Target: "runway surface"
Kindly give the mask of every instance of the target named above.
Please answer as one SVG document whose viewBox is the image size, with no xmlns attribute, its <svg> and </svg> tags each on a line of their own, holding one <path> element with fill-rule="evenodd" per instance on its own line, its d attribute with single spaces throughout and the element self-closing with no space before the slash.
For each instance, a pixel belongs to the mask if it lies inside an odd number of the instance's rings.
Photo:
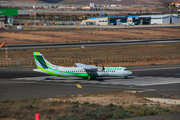
<svg viewBox="0 0 180 120">
<path fill-rule="evenodd" d="M 39 48 L 37 49 L 52 48 L 61 48 L 82 47 L 82 46 L 85 47 L 94 47 L 111 46 L 122 46 L 127 45 L 125 46 L 130 45 L 140 45 L 157 44 L 165 44 L 176 43 L 180 43 L 180 39 L 178 38 L 174 38 L 176 39 L 164 39 L 148 40 L 137 40 L 121 41 L 114 41 L 108 42 L 110 41 L 106 42 L 105 41 L 103 42 L 83 42 L 67 43 L 52 43 L 36 44 L 15 44 L 7 45 L 7 46 L 9 50 L 22 49 L 35 49 Z M 5 46 L 4 46 L 0 49 L 5 49 Z"/>
<path fill-rule="evenodd" d="M 11 99 L 19 99 L 35 97 L 48 97 L 62 95 L 69 95 L 87 93 L 97 92 L 120 91 L 139 91 L 139 94 L 146 95 L 153 97 L 158 97 L 157 91 L 163 94 L 172 94 L 177 96 L 177 98 L 180 98 L 180 65 L 171 65 L 169 66 L 159 66 L 137 67 L 129 67 L 128 69 L 133 72 L 133 76 L 131 76 L 127 79 L 122 78 L 118 77 L 107 77 L 97 78 L 89 81 L 79 78 L 73 77 L 67 78 L 52 76 L 48 76 L 47 74 L 37 73 L 32 71 L 32 68 L 0 68 L 0 74 L 0 100 Z M 81 89 L 76 86 L 76 84 L 80 84 L 82 87 Z"/>
<path fill-rule="evenodd" d="M 78 94 L 98 92 L 122 91 L 135 91 L 139 93 L 137 94 L 143 95 L 149 97 L 163 97 L 168 95 L 172 95 L 179 99 L 180 99 L 180 65 L 168 65 L 164 66 L 153 66 L 131 67 L 127 68 L 133 72 L 133 76 L 130 76 L 129 79 L 119 78 L 110 77 L 110 78 L 105 77 L 101 78 L 97 78 L 89 81 L 79 78 L 72 77 L 70 78 L 65 78 L 53 76 L 49 76 L 45 74 L 37 73 L 32 71 L 32 68 L 26 68 L 22 67 L 16 68 L 0 68 L 0 100 L 13 99 L 19 99 L 43 97 L 48 98 L 54 96 L 73 95 Z M 152 119 L 160 119 L 165 118 L 177 120 L 180 116 L 179 112 L 174 114 L 138 117 L 132 118 L 137 120 Z M 78 88 L 75 84 L 80 84 L 83 88 Z M 156 94 L 160 92 L 162 94 Z"/>
</svg>

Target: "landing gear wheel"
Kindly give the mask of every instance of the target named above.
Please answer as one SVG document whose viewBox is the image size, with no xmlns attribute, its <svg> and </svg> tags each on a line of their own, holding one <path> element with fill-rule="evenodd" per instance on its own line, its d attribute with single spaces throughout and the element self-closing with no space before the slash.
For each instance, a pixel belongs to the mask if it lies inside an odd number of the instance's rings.
<svg viewBox="0 0 180 120">
<path fill-rule="evenodd" d="M 125 76 L 125 79 L 128 79 L 128 76 Z"/>
</svg>

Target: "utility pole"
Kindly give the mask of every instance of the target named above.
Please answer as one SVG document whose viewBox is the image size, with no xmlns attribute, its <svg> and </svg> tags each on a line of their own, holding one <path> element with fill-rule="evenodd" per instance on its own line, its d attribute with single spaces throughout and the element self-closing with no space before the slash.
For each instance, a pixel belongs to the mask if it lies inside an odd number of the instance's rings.
<svg viewBox="0 0 180 120">
<path fill-rule="evenodd" d="M 8 60 L 8 52 L 7 43 L 7 39 L 5 39 L 6 43 L 5 50 L 6 60 Z"/>
<path fill-rule="evenodd" d="M 110 24 L 110 20 L 109 13 L 109 8 L 108 10 L 108 26 Z M 110 9 L 110 3 L 109 5 L 110 1 L 108 0 L 108 4 Z"/>
<path fill-rule="evenodd" d="M 171 13 L 171 3 L 169 3 L 170 7 L 169 12 L 170 15 Z"/>
<path fill-rule="evenodd" d="M 33 7 L 34 19 L 34 24 L 36 27 L 36 18 L 35 7 L 36 7 L 34 3 Z"/>
<path fill-rule="evenodd" d="M 70 24 L 71 22 L 71 13 L 70 15 Z"/>
</svg>

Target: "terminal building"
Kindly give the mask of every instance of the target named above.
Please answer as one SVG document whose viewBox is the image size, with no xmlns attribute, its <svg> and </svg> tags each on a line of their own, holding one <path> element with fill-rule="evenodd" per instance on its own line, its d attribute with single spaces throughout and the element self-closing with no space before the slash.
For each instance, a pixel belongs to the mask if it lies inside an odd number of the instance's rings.
<svg viewBox="0 0 180 120">
<path fill-rule="evenodd" d="M 84 20 L 81 22 L 86 23 L 94 24 L 98 25 L 96 24 L 101 25 L 107 25 L 111 24 L 116 25 L 118 20 L 122 22 L 122 23 L 126 23 L 127 21 L 127 17 L 125 16 L 108 16 L 104 17 L 92 17 L 87 20 Z"/>
<path fill-rule="evenodd" d="M 4 27 L 4 29 L 6 24 L 9 26 L 13 26 L 13 16 L 17 15 L 16 16 L 18 15 L 18 9 L 16 8 L 0 8 L 0 27 Z"/>
<path fill-rule="evenodd" d="M 149 15 L 145 16 L 114 16 L 98 17 L 92 17 L 87 20 L 84 20 L 81 22 L 86 23 L 100 25 L 109 25 L 113 24 L 114 25 L 118 25 L 122 23 L 134 23 L 135 25 L 139 25 L 139 24 L 143 25 L 160 24 L 177 24 L 179 23 L 179 19 L 178 15 Z"/>
</svg>

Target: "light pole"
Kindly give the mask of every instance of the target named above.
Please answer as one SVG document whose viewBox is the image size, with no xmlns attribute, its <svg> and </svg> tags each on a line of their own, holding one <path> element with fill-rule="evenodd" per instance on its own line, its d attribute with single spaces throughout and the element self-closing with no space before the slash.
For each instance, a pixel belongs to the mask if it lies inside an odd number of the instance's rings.
<svg viewBox="0 0 180 120">
<path fill-rule="evenodd" d="M 36 27 L 36 18 L 35 7 L 36 7 L 34 3 L 33 7 L 34 19 L 34 24 Z"/>
<path fill-rule="evenodd" d="M 70 15 L 70 24 L 71 22 L 71 13 Z"/>
</svg>

